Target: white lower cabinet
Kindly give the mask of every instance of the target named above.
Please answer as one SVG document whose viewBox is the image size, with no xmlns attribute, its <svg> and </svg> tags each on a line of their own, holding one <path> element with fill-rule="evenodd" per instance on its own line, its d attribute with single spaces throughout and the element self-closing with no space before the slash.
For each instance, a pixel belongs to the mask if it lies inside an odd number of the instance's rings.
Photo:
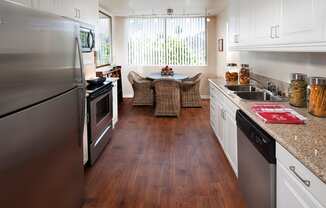
<svg viewBox="0 0 326 208">
<path fill-rule="evenodd" d="M 278 143 L 276 149 L 277 165 L 277 208 L 326 208 L 326 184 L 313 174 L 281 146 Z"/>
<path fill-rule="evenodd" d="M 224 147 L 225 152 L 234 171 L 237 176 L 238 174 L 238 168 L 237 149 L 237 128 L 236 121 L 234 115 L 229 114 L 229 112 L 225 111 L 223 116 L 224 120 L 223 125 L 223 129 Z"/>
<path fill-rule="evenodd" d="M 238 175 L 237 154 L 237 127 L 235 118 L 237 107 L 216 87 L 210 82 L 210 121 L 212 128 L 230 163 L 236 175 Z"/>
</svg>

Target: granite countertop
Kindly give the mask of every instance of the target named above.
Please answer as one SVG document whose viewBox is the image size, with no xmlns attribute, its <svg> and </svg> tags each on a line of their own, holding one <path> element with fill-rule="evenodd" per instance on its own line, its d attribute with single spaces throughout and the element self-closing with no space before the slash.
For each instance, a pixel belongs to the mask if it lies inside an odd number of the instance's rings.
<svg viewBox="0 0 326 208">
<path fill-rule="evenodd" d="M 302 115 L 307 118 L 306 125 L 273 124 L 266 124 L 251 111 L 251 107 L 259 102 L 243 100 L 224 87 L 228 83 L 222 78 L 208 80 L 222 91 L 226 96 L 261 127 L 268 133 L 281 145 L 286 149 L 312 172 L 322 180 L 326 184 L 326 118 L 321 118 L 315 117 L 308 113 L 306 108 L 296 108 L 291 106 L 286 102 L 281 102 L 281 104 L 285 105 L 295 110 Z"/>
</svg>

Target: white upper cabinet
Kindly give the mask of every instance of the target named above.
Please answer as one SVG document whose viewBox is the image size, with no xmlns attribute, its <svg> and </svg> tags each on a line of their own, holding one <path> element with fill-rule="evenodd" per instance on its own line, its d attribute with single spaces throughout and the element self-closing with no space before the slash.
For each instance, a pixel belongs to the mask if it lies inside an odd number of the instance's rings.
<svg viewBox="0 0 326 208">
<path fill-rule="evenodd" d="M 230 0 L 229 9 L 229 19 L 230 27 L 229 42 L 233 50 L 245 50 L 284 51 L 326 52 L 326 0 Z M 234 34 L 239 35 L 239 44 L 234 44 Z M 233 1 L 238 1 L 239 8 L 235 8 Z M 233 23 L 238 21 L 238 25 Z"/>
<path fill-rule="evenodd" d="M 73 0 L 32 0 L 33 8 L 44 11 L 62 16 L 68 17 L 72 18 L 73 16 L 72 7 L 73 9 Z"/>
<path fill-rule="evenodd" d="M 230 47 L 233 47 L 239 45 L 239 0 L 232 0 L 228 1 L 230 2 L 228 9 L 228 36 L 229 40 L 228 43 Z"/>
<path fill-rule="evenodd" d="M 97 24 L 98 13 L 99 9 L 99 4 L 98 0 L 31 0 L 31 4 L 33 8 L 62 16 L 68 17 L 87 24 L 94 26 Z"/>
<path fill-rule="evenodd" d="M 252 21 L 252 0 L 240 0 L 239 5 L 240 6 L 239 11 L 239 45 L 246 45 L 250 44 L 251 31 Z"/>
<path fill-rule="evenodd" d="M 321 41 L 323 38 L 323 25 L 325 21 L 324 17 L 325 9 L 325 0 L 282 0 L 280 29 L 278 32 L 280 35 L 282 43 L 309 43 Z"/>
<path fill-rule="evenodd" d="M 75 0 L 75 7 L 78 11 L 78 17 L 80 20 L 81 21 L 87 23 L 91 25 L 96 25 L 97 23 L 99 8 L 99 1 L 97 0 Z"/>
<path fill-rule="evenodd" d="M 280 22 L 281 0 L 270 0 L 266 1 L 258 0 L 252 0 L 253 10 L 253 28 L 252 26 L 253 33 L 252 31 L 254 42 L 257 44 L 266 44 L 275 43 L 279 37 L 277 33 L 277 30 L 280 24 Z"/>
</svg>

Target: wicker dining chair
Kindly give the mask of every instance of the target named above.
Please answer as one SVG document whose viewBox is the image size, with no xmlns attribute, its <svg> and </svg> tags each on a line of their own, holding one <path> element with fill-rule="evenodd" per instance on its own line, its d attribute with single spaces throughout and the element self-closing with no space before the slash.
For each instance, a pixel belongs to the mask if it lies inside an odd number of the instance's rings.
<svg viewBox="0 0 326 208">
<path fill-rule="evenodd" d="M 132 86 L 134 92 L 133 101 L 133 105 L 153 105 L 154 101 L 154 94 L 152 86 L 152 81 L 145 78 L 133 71 L 131 71 L 128 75 L 128 79 Z"/>
<path fill-rule="evenodd" d="M 155 116 L 177 116 L 177 118 L 180 114 L 181 105 L 180 100 L 180 82 L 172 79 L 162 79 L 160 80 L 155 80 L 153 83 L 154 88 L 155 92 Z"/>
<path fill-rule="evenodd" d="M 194 77 L 183 80 L 181 86 L 181 103 L 182 107 L 200 107 L 202 106 L 201 102 L 200 89 L 199 91 L 200 86 L 201 76 L 202 74 L 200 73 L 194 76 Z"/>
</svg>

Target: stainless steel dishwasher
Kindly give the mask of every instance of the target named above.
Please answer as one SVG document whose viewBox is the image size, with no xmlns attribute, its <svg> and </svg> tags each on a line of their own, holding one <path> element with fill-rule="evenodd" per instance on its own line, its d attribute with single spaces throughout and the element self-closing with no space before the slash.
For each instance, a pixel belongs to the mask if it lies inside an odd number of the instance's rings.
<svg viewBox="0 0 326 208">
<path fill-rule="evenodd" d="M 248 208 L 276 208 L 276 171 L 275 144 L 275 140 L 246 115 L 245 113 L 239 110 L 237 113 L 236 118 L 238 129 L 238 170 L 239 174 L 238 179 L 241 191 L 245 199 Z"/>
</svg>

